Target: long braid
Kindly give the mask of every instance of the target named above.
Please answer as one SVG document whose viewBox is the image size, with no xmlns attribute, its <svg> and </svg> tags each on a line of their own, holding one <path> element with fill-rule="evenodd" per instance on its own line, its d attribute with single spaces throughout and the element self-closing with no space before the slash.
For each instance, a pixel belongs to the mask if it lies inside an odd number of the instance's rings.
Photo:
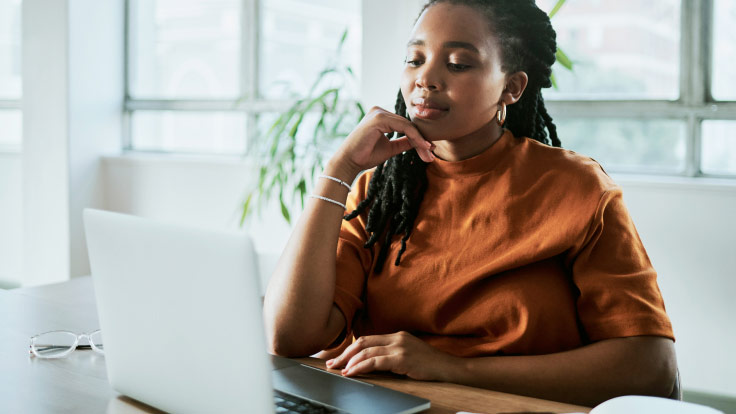
<svg viewBox="0 0 736 414">
<path fill-rule="evenodd" d="M 555 147 L 561 146 L 556 127 L 545 106 L 541 89 L 551 87 L 550 75 L 556 52 L 556 35 L 546 14 L 536 6 L 533 0 L 430 0 L 424 7 L 420 14 L 433 5 L 442 2 L 471 6 L 484 13 L 487 18 L 503 52 L 502 69 L 507 73 L 526 72 L 529 78 L 528 86 L 517 103 L 508 106 L 505 127 L 517 137 L 527 137 Z M 368 209 L 366 227 L 369 237 L 364 247 L 371 248 L 378 242 L 380 246 L 374 272 L 381 273 L 394 235 L 401 235 L 400 248 L 394 263 L 397 267 L 405 251 L 428 184 L 426 165 L 413 149 L 388 160 L 376 168 L 368 186 L 366 198 L 359 203 L 354 211 L 344 217 L 345 221 L 353 219 Z M 409 119 L 403 95 L 399 90 L 395 106 L 396 114 Z M 401 134 L 391 133 L 388 138 L 399 138 Z"/>
</svg>

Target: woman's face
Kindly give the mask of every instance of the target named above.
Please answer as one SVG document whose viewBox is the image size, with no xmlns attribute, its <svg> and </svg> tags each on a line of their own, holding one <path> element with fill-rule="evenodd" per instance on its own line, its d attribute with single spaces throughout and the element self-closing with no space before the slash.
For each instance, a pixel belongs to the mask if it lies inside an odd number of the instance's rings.
<svg viewBox="0 0 736 414">
<path fill-rule="evenodd" d="M 505 73 L 501 70 L 500 51 L 487 21 L 480 12 L 468 6 L 440 3 L 430 7 L 422 14 L 414 27 L 407 46 L 407 57 L 401 80 L 401 88 L 410 118 L 427 140 L 455 140 L 491 128 L 505 84 Z"/>
</svg>

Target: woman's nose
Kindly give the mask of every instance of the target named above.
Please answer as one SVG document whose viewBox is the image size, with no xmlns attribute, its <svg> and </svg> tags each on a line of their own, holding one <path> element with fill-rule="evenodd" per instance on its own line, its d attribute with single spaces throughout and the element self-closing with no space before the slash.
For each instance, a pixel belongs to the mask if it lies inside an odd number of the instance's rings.
<svg viewBox="0 0 736 414">
<path fill-rule="evenodd" d="M 432 91 L 440 90 L 444 87 L 440 72 L 436 66 L 426 62 L 417 73 L 417 75 L 415 83 L 417 87 Z"/>
</svg>

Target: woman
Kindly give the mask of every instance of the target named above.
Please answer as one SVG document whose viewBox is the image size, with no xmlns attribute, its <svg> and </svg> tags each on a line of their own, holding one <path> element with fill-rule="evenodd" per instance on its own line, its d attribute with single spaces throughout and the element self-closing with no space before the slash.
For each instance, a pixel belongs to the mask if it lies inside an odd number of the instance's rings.
<svg viewBox="0 0 736 414">
<path fill-rule="evenodd" d="M 555 33 L 546 14 L 530 0 L 432 0 L 425 6 L 411 33 L 395 114 L 373 107 L 330 160 L 285 249 L 269 284 L 264 310 L 271 351 L 286 356 L 307 356 L 326 349 L 327 366 L 351 377 L 376 370 L 390 371 L 417 379 L 445 381 L 555 400 L 592 405 L 621 394 L 670 395 L 676 375 L 672 328 L 666 314 L 653 269 L 622 200 L 620 189 L 594 160 L 563 149 L 541 95 L 541 88 L 551 86 L 549 79 L 556 52 Z M 351 194 L 350 185 L 362 170 L 378 167 L 361 176 Z M 390 140 L 384 135 L 399 132 L 400 138 Z"/>
</svg>

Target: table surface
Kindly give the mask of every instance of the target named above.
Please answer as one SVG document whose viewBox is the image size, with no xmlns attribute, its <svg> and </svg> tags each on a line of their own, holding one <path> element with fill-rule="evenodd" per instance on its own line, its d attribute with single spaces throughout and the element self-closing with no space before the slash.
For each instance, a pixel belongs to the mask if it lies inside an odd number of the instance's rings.
<svg viewBox="0 0 736 414">
<path fill-rule="evenodd" d="M 93 331 L 99 327 L 91 277 L 80 277 L 58 284 L 11 290 L 0 290 L 0 407 L 0 412 L 17 413 L 142 413 L 155 413 L 159 411 L 117 394 L 107 382 L 104 356 L 88 350 L 74 351 L 68 358 L 48 360 L 29 357 L 29 339 L 32 335 L 52 330 L 67 330 L 80 333 Z M 426 413 L 454 413 L 461 411 L 484 413 L 552 413 L 589 412 L 590 408 L 447 383 L 415 381 L 390 374 L 371 374 L 360 379 L 429 399 L 433 405 Z M 305 358 L 300 361 L 325 370 L 324 362 L 314 358 Z"/>
</svg>

